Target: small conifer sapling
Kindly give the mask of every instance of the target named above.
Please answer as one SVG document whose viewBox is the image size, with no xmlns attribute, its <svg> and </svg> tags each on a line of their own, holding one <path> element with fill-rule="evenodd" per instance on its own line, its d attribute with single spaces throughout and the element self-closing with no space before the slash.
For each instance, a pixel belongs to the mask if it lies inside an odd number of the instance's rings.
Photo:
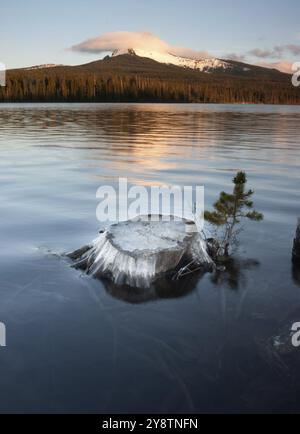
<svg viewBox="0 0 300 434">
<path fill-rule="evenodd" d="M 232 248 L 237 244 L 237 237 L 241 229 L 241 223 L 244 218 L 253 221 L 263 221 L 264 215 L 254 210 L 253 209 L 253 204 L 252 197 L 255 191 L 251 190 L 246 190 L 247 177 L 245 172 L 239 171 L 233 179 L 234 188 L 232 193 L 221 192 L 219 198 L 213 207 L 214 211 L 206 211 L 204 216 L 206 221 L 215 228 L 215 232 L 219 234 L 218 240 L 219 246 L 218 256 L 223 256 L 228 257 Z"/>
</svg>

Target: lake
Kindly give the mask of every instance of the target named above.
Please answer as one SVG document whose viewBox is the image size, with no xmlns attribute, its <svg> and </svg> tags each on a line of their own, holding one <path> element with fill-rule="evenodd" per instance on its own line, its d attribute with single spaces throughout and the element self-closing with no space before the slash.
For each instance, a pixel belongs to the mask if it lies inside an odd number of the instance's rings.
<svg viewBox="0 0 300 434">
<path fill-rule="evenodd" d="M 266 342 L 295 311 L 300 313 L 300 275 L 291 266 L 292 243 L 300 210 L 300 107 L 240 105 L 52 104 L 0 104 L 0 185 L 1 191 L 0 248 L 0 319 L 7 327 L 7 347 L 0 348 L 0 412 L 85 412 L 89 413 L 146 412 L 156 413 L 275 412 L 299 412 L 300 373 L 284 374 L 266 347 Z M 106 281 L 95 280 L 73 269 L 61 253 L 73 250 L 91 241 L 102 227 L 96 218 L 96 191 L 102 184 L 116 185 L 119 177 L 125 177 L 134 185 L 204 185 L 206 209 L 210 209 L 221 190 L 230 190 L 232 177 L 241 169 L 247 172 L 250 187 L 254 189 L 255 209 L 264 213 L 265 219 L 261 223 L 247 222 L 241 235 L 238 256 L 227 273 L 196 275 L 168 290 L 158 287 L 153 297 L 144 298 L 135 290 L 131 295 Z"/>
</svg>

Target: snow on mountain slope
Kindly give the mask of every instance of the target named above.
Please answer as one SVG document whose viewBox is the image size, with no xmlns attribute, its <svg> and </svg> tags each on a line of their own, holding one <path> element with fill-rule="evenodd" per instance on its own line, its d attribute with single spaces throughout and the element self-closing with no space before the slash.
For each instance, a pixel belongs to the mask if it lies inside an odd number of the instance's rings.
<svg viewBox="0 0 300 434">
<path fill-rule="evenodd" d="M 192 69 L 196 69 L 203 72 L 211 72 L 215 70 L 228 70 L 233 69 L 233 65 L 229 63 L 219 59 L 215 58 L 205 58 L 197 60 L 176 56 L 170 53 L 167 53 L 155 51 L 148 51 L 140 49 L 120 49 L 116 50 L 112 53 L 112 57 L 114 57 L 125 54 L 129 54 L 152 59 L 160 63 L 169 64 Z"/>
<path fill-rule="evenodd" d="M 28 70 L 33 70 L 49 68 L 54 68 L 58 66 L 59 66 L 61 65 L 51 64 L 44 64 L 40 65 L 37 65 L 25 68 L 23 69 Z"/>
</svg>

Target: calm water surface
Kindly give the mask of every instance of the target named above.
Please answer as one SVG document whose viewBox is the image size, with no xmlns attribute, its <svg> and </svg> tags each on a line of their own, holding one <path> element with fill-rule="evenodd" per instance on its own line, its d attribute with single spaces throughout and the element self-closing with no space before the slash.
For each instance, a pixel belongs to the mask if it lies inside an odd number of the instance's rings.
<svg viewBox="0 0 300 434">
<path fill-rule="evenodd" d="M 300 210 L 300 107 L 168 105 L 0 105 L 0 319 L 7 327 L 7 347 L 0 349 L 0 412 L 184 412 L 299 411 L 300 372 L 289 373 L 276 361 L 265 343 L 296 311 L 300 322 L 300 275 L 291 267 L 291 246 Z M 231 177 L 240 168 L 248 173 L 249 183 L 255 190 L 255 206 L 266 215 L 263 223 L 247 223 L 241 239 L 239 258 L 226 274 L 197 276 L 167 290 L 158 286 L 148 299 L 137 292 L 128 294 L 108 283 L 94 280 L 73 269 L 59 254 L 77 248 L 93 239 L 101 226 L 96 219 L 96 189 L 103 184 L 116 184 L 119 177 L 127 177 L 131 183 L 149 186 L 153 184 L 205 185 L 206 206 L 210 207 L 222 189 L 231 188 Z"/>
</svg>

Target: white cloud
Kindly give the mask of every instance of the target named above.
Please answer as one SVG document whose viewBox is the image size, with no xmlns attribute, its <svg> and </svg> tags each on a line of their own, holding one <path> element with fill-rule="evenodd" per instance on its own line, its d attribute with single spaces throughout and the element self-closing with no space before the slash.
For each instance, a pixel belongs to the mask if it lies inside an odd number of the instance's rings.
<svg viewBox="0 0 300 434">
<path fill-rule="evenodd" d="M 137 32 L 119 31 L 106 33 L 94 38 L 86 40 L 70 48 L 74 51 L 86 53 L 99 54 L 121 50 L 133 49 L 163 53 L 168 53 L 183 57 L 195 59 L 207 58 L 212 57 L 207 51 L 198 51 L 188 48 L 170 44 L 151 32 Z M 300 54 L 300 45 L 291 44 L 276 46 L 270 49 L 260 49 L 256 48 L 245 53 L 232 53 L 221 57 L 242 62 L 250 62 L 251 57 L 261 61 L 255 64 L 265 67 L 277 69 L 283 72 L 292 73 L 292 66 L 293 62 L 279 58 L 286 53 L 291 54 L 295 56 Z M 271 60 L 276 58 L 279 60 L 272 62 Z"/>
<path fill-rule="evenodd" d="M 179 56 L 197 59 L 205 57 L 212 57 L 205 51 L 196 51 L 191 49 L 173 45 L 166 42 L 154 34 L 149 32 L 132 32 L 121 31 L 117 32 L 112 32 L 106 33 L 98 37 L 86 40 L 70 48 L 74 51 L 99 54 L 107 52 L 111 52 L 117 49 L 121 50 L 125 50 L 130 48 L 135 49 L 139 49 L 149 51 L 154 51 L 162 53 L 170 53 Z"/>
<path fill-rule="evenodd" d="M 244 62 L 246 60 L 246 56 L 242 54 L 235 53 L 231 52 L 233 53 L 229 53 L 224 56 L 222 56 L 223 58 L 231 60 L 240 62 Z"/>
<path fill-rule="evenodd" d="M 261 62 L 256 65 L 272 69 L 276 69 L 282 72 L 291 74 L 293 73 L 292 68 L 293 62 L 291 62 L 287 60 L 281 60 L 283 61 L 273 62 Z"/>
</svg>

